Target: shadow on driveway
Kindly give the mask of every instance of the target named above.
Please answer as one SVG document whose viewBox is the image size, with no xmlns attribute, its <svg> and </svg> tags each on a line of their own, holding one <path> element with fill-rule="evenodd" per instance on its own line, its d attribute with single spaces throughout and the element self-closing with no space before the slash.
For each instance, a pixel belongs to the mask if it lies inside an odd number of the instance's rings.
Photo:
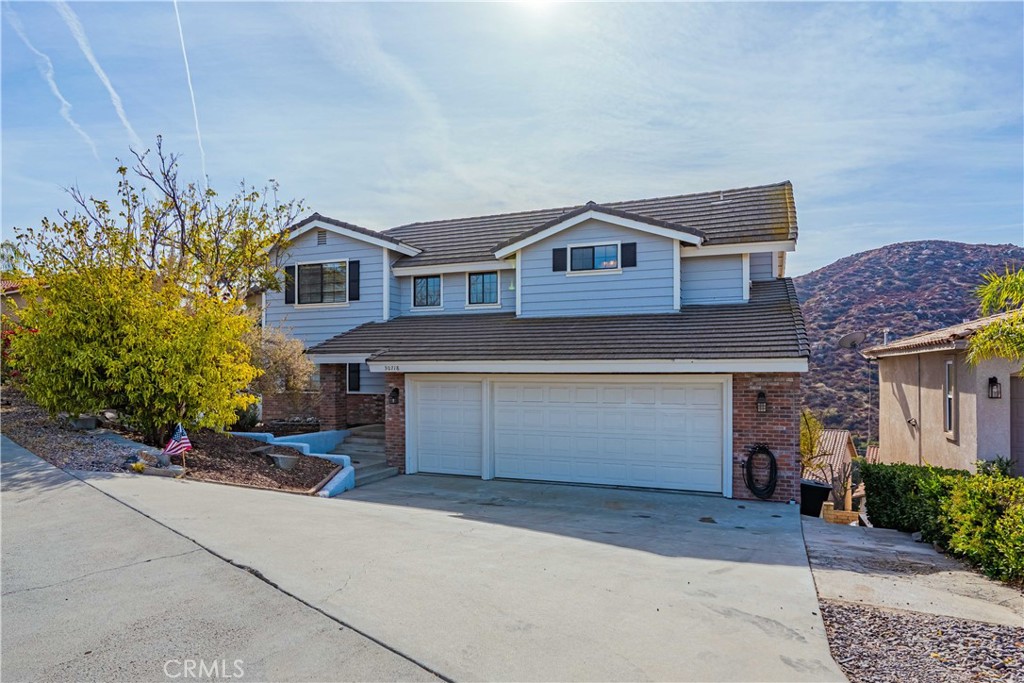
<svg viewBox="0 0 1024 683">
<path fill-rule="evenodd" d="M 396 477 L 345 493 L 342 500 L 446 512 L 451 517 L 554 534 L 672 557 L 684 556 L 716 560 L 807 566 L 797 507 L 776 503 L 730 500 L 713 495 L 608 488 L 535 482 L 485 481 L 475 478 L 439 475 L 419 474 Z"/>
</svg>

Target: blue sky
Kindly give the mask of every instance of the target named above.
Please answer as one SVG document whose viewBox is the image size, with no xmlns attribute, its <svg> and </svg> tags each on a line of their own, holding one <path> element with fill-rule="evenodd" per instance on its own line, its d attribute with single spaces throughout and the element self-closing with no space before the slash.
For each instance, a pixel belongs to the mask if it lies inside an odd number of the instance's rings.
<svg viewBox="0 0 1024 683">
<path fill-rule="evenodd" d="M 259 185 L 275 177 L 283 195 L 305 199 L 310 209 L 374 229 L 413 221 L 704 191 L 793 180 L 802 237 L 789 269 L 796 275 L 855 252 L 899 241 L 919 239 L 1024 243 L 1024 41 L 1021 3 L 925 4 L 557 4 L 538 2 L 474 4 L 181 3 L 179 8 L 195 94 L 207 172 L 213 186 L 227 193 L 242 178 Z M 76 183 L 87 193 L 113 196 L 115 157 L 127 158 L 129 144 L 151 145 L 159 133 L 169 148 L 182 153 L 186 174 L 199 178 L 202 164 L 173 4 L 4 2 L 2 28 L 2 227 L 5 236 L 69 205 L 61 187 Z"/>
</svg>

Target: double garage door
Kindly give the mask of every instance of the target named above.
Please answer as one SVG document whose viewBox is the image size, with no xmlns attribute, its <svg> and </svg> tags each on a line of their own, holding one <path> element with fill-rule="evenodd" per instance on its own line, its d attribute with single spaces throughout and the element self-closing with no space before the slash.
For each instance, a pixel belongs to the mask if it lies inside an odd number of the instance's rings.
<svg viewBox="0 0 1024 683">
<path fill-rule="evenodd" d="M 415 471 L 505 478 L 721 492 L 726 450 L 724 416 L 725 383 L 721 380 L 652 381 L 648 378 L 605 380 L 594 379 L 570 380 L 547 377 L 512 379 L 507 377 L 490 379 L 413 378 L 410 385 L 409 444 L 410 464 Z"/>
</svg>

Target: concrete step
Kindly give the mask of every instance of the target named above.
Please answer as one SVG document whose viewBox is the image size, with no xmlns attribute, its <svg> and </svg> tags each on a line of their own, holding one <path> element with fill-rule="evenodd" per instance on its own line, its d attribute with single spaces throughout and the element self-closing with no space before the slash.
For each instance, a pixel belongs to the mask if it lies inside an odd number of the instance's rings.
<svg viewBox="0 0 1024 683">
<path fill-rule="evenodd" d="M 382 455 L 375 455 L 371 456 L 360 456 L 352 458 L 352 465 L 354 469 L 358 470 L 373 466 L 386 464 L 386 458 Z"/>
<path fill-rule="evenodd" d="M 337 447 L 331 453 L 347 455 L 355 458 L 359 456 L 384 458 L 385 454 L 385 450 L 383 445 L 378 446 L 360 445 L 350 445 L 342 443 Z"/>
<path fill-rule="evenodd" d="M 356 471 L 355 482 L 356 487 L 377 482 L 398 475 L 398 468 L 383 466 L 379 469 L 375 467 Z"/>
<path fill-rule="evenodd" d="M 342 444 L 346 445 L 353 445 L 357 444 L 364 445 L 383 445 L 385 441 L 383 434 L 379 436 L 373 436 L 355 435 L 346 437 Z"/>
<path fill-rule="evenodd" d="M 373 424 L 369 425 L 364 425 L 350 428 L 349 431 L 354 435 L 364 435 L 383 434 L 385 430 L 385 426 L 382 424 Z"/>
</svg>

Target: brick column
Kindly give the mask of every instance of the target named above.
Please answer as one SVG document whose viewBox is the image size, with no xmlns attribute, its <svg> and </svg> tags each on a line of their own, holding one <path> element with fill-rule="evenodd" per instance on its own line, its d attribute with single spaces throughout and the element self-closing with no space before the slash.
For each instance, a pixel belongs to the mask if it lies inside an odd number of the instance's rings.
<svg viewBox="0 0 1024 683">
<path fill-rule="evenodd" d="M 405 464 L 406 453 L 405 432 L 406 406 L 405 373 L 385 373 L 385 449 L 387 464 L 392 467 L 397 467 L 402 474 L 406 472 Z M 390 396 L 394 389 L 398 389 L 398 403 L 393 405 L 390 401 Z"/>
<path fill-rule="evenodd" d="M 320 366 L 320 381 L 321 393 L 319 405 L 319 413 L 321 430 L 326 431 L 346 428 L 348 424 L 346 386 L 346 366 L 342 364 L 325 364 Z"/>
<path fill-rule="evenodd" d="M 778 481 L 772 500 L 777 501 L 800 500 L 800 476 L 801 472 L 799 450 L 800 416 L 800 375 L 796 373 L 738 373 L 733 375 L 733 496 L 737 499 L 757 500 L 747 487 L 744 478 L 744 467 L 750 448 L 757 443 L 765 443 L 776 457 L 778 468 Z M 768 409 L 766 413 L 758 413 L 756 407 L 757 395 L 762 390 L 766 395 Z"/>
</svg>

